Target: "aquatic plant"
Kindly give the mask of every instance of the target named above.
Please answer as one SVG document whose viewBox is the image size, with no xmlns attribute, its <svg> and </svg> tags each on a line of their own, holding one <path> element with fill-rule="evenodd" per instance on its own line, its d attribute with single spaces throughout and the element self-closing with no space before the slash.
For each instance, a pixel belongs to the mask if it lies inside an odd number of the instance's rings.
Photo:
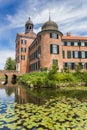
<svg viewBox="0 0 87 130">
<path fill-rule="evenodd" d="M 67 98 L 63 97 L 58 97 L 60 98 L 51 99 L 44 104 L 45 105 L 39 106 L 30 103 L 19 105 L 21 104 L 13 103 L 7 103 L 7 107 L 4 112 L 0 115 L 0 129 L 5 128 L 21 130 L 33 130 L 33 128 L 37 128 L 37 130 L 73 130 L 87 130 L 87 102 L 81 102 L 76 99 Z M 3 106 L 4 106 L 4 103 L 1 101 L 0 100 L 0 105 Z"/>
</svg>

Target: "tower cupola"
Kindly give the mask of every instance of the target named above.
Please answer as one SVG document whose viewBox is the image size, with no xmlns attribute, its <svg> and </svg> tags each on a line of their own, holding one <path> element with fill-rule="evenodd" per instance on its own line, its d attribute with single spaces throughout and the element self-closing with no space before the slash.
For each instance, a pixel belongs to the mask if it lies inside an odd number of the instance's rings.
<svg viewBox="0 0 87 130">
<path fill-rule="evenodd" d="M 25 33 L 30 33 L 28 32 L 33 31 L 33 23 L 30 17 L 29 18 L 25 25 Z"/>
</svg>

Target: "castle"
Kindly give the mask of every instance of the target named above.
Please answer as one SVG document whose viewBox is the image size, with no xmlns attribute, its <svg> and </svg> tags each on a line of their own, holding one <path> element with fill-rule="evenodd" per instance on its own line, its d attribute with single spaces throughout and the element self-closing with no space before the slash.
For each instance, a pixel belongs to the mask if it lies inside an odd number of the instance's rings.
<svg viewBox="0 0 87 130">
<path fill-rule="evenodd" d="M 30 18 L 28 20 L 25 25 L 25 32 L 24 34 L 20 33 L 17 34 L 16 39 L 16 70 L 22 73 L 26 73 L 40 70 L 40 68 L 46 68 L 50 69 L 51 68 L 53 64 L 56 64 L 58 67 L 60 72 L 64 67 L 68 67 L 70 70 L 74 70 L 77 64 L 80 64 L 82 69 L 85 70 L 87 69 L 87 37 L 77 36 L 71 36 L 70 32 L 69 32 L 64 36 L 62 32 L 59 31 L 58 26 L 55 22 L 50 19 L 50 17 L 49 16 L 49 20 L 42 25 L 41 31 L 37 34 L 36 35 L 33 31 L 34 25 Z"/>
</svg>

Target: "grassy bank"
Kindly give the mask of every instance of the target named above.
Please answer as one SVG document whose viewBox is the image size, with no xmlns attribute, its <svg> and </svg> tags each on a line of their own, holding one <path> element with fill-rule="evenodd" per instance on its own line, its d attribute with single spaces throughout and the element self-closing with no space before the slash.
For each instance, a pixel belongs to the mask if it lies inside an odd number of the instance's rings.
<svg viewBox="0 0 87 130">
<path fill-rule="evenodd" d="M 19 78 L 18 82 L 26 85 L 30 87 L 39 87 L 37 88 L 42 87 L 57 87 L 55 88 L 60 87 L 70 86 L 68 87 L 73 86 L 87 86 L 87 73 L 83 72 L 85 73 L 82 72 L 78 73 L 54 73 L 54 74 L 51 72 L 33 72 L 35 73 L 24 74 L 23 76 L 19 77 Z"/>
</svg>

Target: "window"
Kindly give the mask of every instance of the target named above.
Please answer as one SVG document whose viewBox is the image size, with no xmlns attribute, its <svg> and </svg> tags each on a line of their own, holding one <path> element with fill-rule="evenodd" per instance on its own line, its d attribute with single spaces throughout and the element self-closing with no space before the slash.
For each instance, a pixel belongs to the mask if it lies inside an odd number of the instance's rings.
<svg viewBox="0 0 87 130">
<path fill-rule="evenodd" d="M 85 63 L 81 63 L 81 68 L 84 69 L 85 69 Z"/>
<path fill-rule="evenodd" d="M 51 44 L 50 47 L 50 53 L 53 54 L 58 54 L 59 52 L 59 46 L 55 44 Z"/>
<path fill-rule="evenodd" d="M 87 46 L 87 42 L 85 42 L 85 46 Z"/>
<path fill-rule="evenodd" d="M 74 42 L 74 46 L 78 46 L 78 42 Z"/>
<path fill-rule="evenodd" d="M 16 57 L 16 61 L 18 64 L 19 60 L 19 57 L 20 56 Z"/>
<path fill-rule="evenodd" d="M 74 42 L 71 42 L 71 46 L 74 46 Z"/>
<path fill-rule="evenodd" d="M 85 51 L 81 51 L 81 58 L 85 58 Z"/>
<path fill-rule="evenodd" d="M 85 51 L 85 58 L 87 58 L 87 51 Z"/>
<path fill-rule="evenodd" d="M 20 52 L 19 49 L 16 49 L 16 53 L 19 53 Z"/>
<path fill-rule="evenodd" d="M 26 44 L 26 40 L 21 40 L 21 44 Z"/>
<path fill-rule="evenodd" d="M 69 62 L 64 62 L 63 65 L 64 63 L 63 67 L 67 67 L 72 70 L 75 69 L 75 63 Z"/>
<path fill-rule="evenodd" d="M 73 51 L 73 58 L 81 58 L 81 51 Z"/>
<path fill-rule="evenodd" d="M 65 58 L 65 51 L 63 49 L 62 53 L 62 57 Z"/>
<path fill-rule="evenodd" d="M 81 42 L 81 46 L 85 46 L 85 42 Z"/>
<path fill-rule="evenodd" d="M 58 39 L 58 34 L 54 33 L 50 33 L 50 38 L 53 38 Z"/>
<path fill-rule="evenodd" d="M 53 59 L 53 64 L 57 66 L 58 66 L 58 60 L 57 59 Z"/>
<path fill-rule="evenodd" d="M 30 65 L 30 70 L 32 71 L 41 69 L 40 68 L 40 61 L 36 62 Z"/>
<path fill-rule="evenodd" d="M 25 55 L 21 55 L 21 60 L 25 60 Z"/>
<path fill-rule="evenodd" d="M 69 62 L 67 62 L 67 67 L 72 70 L 75 69 L 75 63 Z"/>
<path fill-rule="evenodd" d="M 63 47 L 64 46 L 64 42 L 62 42 Z"/>
<path fill-rule="evenodd" d="M 79 56 L 78 51 L 74 51 L 73 54 L 73 58 L 79 58 Z"/>
<path fill-rule="evenodd" d="M 87 70 L 87 63 L 85 63 L 85 66 Z"/>
<path fill-rule="evenodd" d="M 61 45 L 66 46 L 73 46 L 73 42 L 67 41 L 65 41 L 61 43 L 63 44 Z"/>
<path fill-rule="evenodd" d="M 67 51 L 67 58 L 71 58 L 71 51 Z"/>
<path fill-rule="evenodd" d="M 71 42 L 67 42 L 67 46 L 71 46 Z"/>
<path fill-rule="evenodd" d="M 26 52 L 26 48 L 21 48 L 21 52 Z"/>
<path fill-rule="evenodd" d="M 67 42 L 64 42 L 64 46 L 67 46 Z"/>
<path fill-rule="evenodd" d="M 67 65 L 68 68 L 71 69 L 71 62 L 68 62 Z"/>
</svg>

